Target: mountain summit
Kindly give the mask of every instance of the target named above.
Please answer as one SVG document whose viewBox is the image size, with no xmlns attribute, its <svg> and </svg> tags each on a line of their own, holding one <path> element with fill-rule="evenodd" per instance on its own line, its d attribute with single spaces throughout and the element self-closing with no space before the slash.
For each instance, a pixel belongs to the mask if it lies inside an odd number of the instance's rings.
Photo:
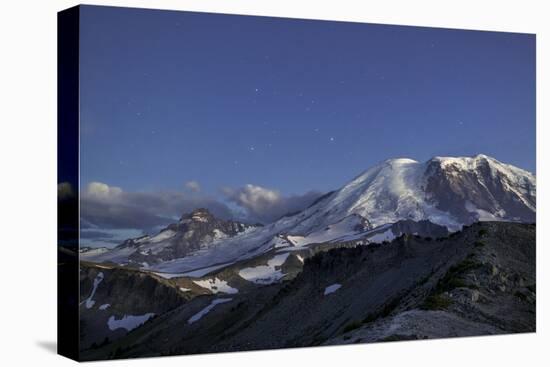
<svg viewBox="0 0 550 367">
<path fill-rule="evenodd" d="M 535 220 L 536 185 L 535 176 L 528 172 L 484 155 L 478 155 L 474 157 L 436 157 L 422 163 L 404 158 L 386 160 L 363 173 L 334 193 L 305 211 L 306 219 L 297 226 L 303 231 L 318 229 L 327 222 L 334 222 L 352 214 L 358 214 L 368 219 L 374 227 L 403 219 L 426 220 L 445 226 L 452 230 L 459 230 L 463 225 L 482 220 L 497 220 L 531 222 Z"/>
<path fill-rule="evenodd" d="M 101 253 L 95 261 L 108 261 L 127 264 L 146 268 L 157 263 L 184 257 L 196 251 L 203 250 L 215 245 L 224 240 L 241 234 L 257 226 L 234 221 L 218 219 L 205 208 L 194 209 L 191 213 L 183 214 L 177 223 L 173 223 L 162 229 L 155 235 L 151 236 L 147 235 L 136 238 L 128 239 L 111 251 Z M 93 253 L 83 253 L 84 257 L 93 255 Z"/>
</svg>

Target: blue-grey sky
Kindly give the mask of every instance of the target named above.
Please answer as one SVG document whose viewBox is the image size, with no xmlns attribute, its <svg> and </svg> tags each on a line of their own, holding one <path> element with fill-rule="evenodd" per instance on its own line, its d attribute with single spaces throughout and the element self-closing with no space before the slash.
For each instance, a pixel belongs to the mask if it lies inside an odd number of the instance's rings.
<svg viewBox="0 0 550 367">
<path fill-rule="evenodd" d="M 309 191 L 324 192 L 338 187 L 379 161 L 394 157 L 407 157 L 422 161 L 437 155 L 472 155 L 483 153 L 531 171 L 535 170 L 535 35 L 242 16 L 84 6 L 81 12 L 81 186 L 97 181 L 132 192 L 173 191 L 185 190 L 185 182 L 198 181 L 201 192 L 218 197 L 222 188 L 242 188 L 246 183 L 279 190 L 282 195 L 302 194 Z"/>
</svg>

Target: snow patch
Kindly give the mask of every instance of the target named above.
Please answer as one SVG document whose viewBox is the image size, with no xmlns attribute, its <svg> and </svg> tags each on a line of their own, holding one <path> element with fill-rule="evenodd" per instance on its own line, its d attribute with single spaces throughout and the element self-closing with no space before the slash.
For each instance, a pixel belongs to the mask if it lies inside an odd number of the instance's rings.
<svg viewBox="0 0 550 367">
<path fill-rule="evenodd" d="M 381 243 L 385 241 L 391 241 L 396 238 L 391 228 L 383 232 L 375 234 L 369 237 L 368 238 L 369 243 Z"/>
<path fill-rule="evenodd" d="M 194 221 L 201 222 L 208 222 L 208 219 L 207 218 L 200 215 L 195 215 L 190 218 Z"/>
<path fill-rule="evenodd" d="M 284 264 L 288 257 L 290 253 L 283 253 L 276 256 L 269 260 L 268 259 L 267 265 L 260 265 L 262 266 L 244 268 L 239 271 L 239 275 L 246 280 L 250 281 L 256 284 L 263 284 L 261 285 L 271 284 L 278 281 L 285 276 L 280 268 Z"/>
<path fill-rule="evenodd" d="M 105 310 L 111 306 L 110 304 L 101 304 L 103 305 L 99 306 L 99 310 Z"/>
<path fill-rule="evenodd" d="M 151 238 L 150 238 L 149 242 L 152 243 L 156 243 L 164 241 L 173 237 L 176 235 L 176 232 L 172 230 L 165 230 L 163 231 L 162 231 L 158 234 Z"/>
<path fill-rule="evenodd" d="M 227 234 L 222 231 L 218 229 L 214 229 L 213 232 L 214 233 L 213 237 L 213 241 L 218 241 L 229 237 Z"/>
<path fill-rule="evenodd" d="M 325 288 L 324 292 L 324 296 L 328 295 L 335 292 L 339 289 L 341 288 L 341 284 L 336 283 L 331 285 L 330 285 Z"/>
<path fill-rule="evenodd" d="M 340 240 L 344 237 L 354 234 L 362 233 L 365 231 L 364 224 L 364 218 L 358 215 L 350 215 L 335 223 L 329 225 L 306 236 L 291 236 L 293 235 L 286 236 L 293 246 L 301 247 L 315 243 L 321 243 Z"/>
<path fill-rule="evenodd" d="M 214 294 L 221 293 L 234 294 L 238 293 L 238 289 L 232 287 L 228 285 L 227 281 L 218 279 L 217 277 L 203 280 L 196 280 L 192 282 L 203 288 L 210 290 Z"/>
<path fill-rule="evenodd" d="M 96 292 L 97 288 L 104 278 L 104 276 L 103 272 L 99 272 L 96 276 L 93 282 L 93 288 L 91 293 L 89 297 L 84 301 L 80 303 L 81 306 L 84 302 L 87 309 L 91 309 L 94 306 L 95 302 L 93 298 Z"/>
<path fill-rule="evenodd" d="M 156 314 L 152 313 L 145 313 L 147 314 L 134 316 L 135 315 L 124 315 L 120 320 L 116 320 L 114 315 L 110 317 L 107 322 L 109 329 L 112 331 L 122 328 L 130 331 L 145 323 L 148 320 Z"/>
<path fill-rule="evenodd" d="M 188 321 L 188 325 L 198 321 L 205 315 L 208 313 L 218 304 L 229 302 L 233 299 L 231 298 L 221 298 L 213 300 L 208 306 L 207 306 L 199 312 L 191 317 Z"/>
</svg>

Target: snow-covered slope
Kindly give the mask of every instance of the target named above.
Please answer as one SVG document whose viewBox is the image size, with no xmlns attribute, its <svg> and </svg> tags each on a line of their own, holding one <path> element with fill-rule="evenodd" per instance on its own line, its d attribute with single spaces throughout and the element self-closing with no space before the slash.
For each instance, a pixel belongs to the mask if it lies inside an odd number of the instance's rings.
<svg viewBox="0 0 550 367">
<path fill-rule="evenodd" d="M 458 230 L 463 225 L 479 220 L 498 220 L 535 221 L 535 212 L 536 184 L 534 175 L 528 172 L 483 155 L 472 157 L 437 157 L 422 163 L 409 159 L 393 159 L 385 161 L 368 170 L 328 197 L 300 214 L 304 219 L 292 229 L 295 231 L 308 233 L 353 214 L 363 216 L 375 227 L 403 219 L 420 220 L 428 220 L 434 223 L 446 226 L 451 230 Z"/>
<path fill-rule="evenodd" d="M 383 226 L 405 220 L 427 221 L 458 231 L 464 225 L 480 220 L 497 220 L 535 222 L 536 200 L 536 185 L 535 176 L 528 172 L 483 155 L 473 157 L 437 157 L 423 163 L 404 158 L 387 160 L 373 167 L 357 177 L 337 191 L 325 196 L 300 213 L 285 217 L 264 227 L 248 228 L 231 236 L 210 241 L 207 246 L 196 246 L 181 256 L 174 256 L 150 266 L 152 270 L 171 273 L 186 272 L 233 263 L 259 255 L 276 248 L 281 252 L 316 243 L 355 239 L 368 233 L 377 235 L 376 239 L 382 241 L 392 234 Z M 130 248 L 136 248 L 142 254 L 170 245 L 175 237 L 170 233 L 162 233 L 135 246 L 123 246 L 115 250 L 89 258 L 93 261 L 109 261 L 119 262 L 126 257 Z"/>
</svg>

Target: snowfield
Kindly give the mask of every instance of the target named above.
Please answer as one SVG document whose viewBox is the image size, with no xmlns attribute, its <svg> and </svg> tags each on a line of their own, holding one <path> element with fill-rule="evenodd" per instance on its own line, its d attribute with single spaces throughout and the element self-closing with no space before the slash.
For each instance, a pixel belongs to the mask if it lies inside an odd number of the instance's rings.
<svg viewBox="0 0 550 367">
<path fill-rule="evenodd" d="M 260 265 L 262 266 L 244 268 L 239 271 L 239 275 L 246 280 L 250 281 L 256 284 L 260 284 L 264 285 L 271 284 L 280 280 L 285 276 L 280 268 L 286 261 L 290 253 L 285 253 L 277 255 L 268 261 L 267 265 Z"/>
</svg>

